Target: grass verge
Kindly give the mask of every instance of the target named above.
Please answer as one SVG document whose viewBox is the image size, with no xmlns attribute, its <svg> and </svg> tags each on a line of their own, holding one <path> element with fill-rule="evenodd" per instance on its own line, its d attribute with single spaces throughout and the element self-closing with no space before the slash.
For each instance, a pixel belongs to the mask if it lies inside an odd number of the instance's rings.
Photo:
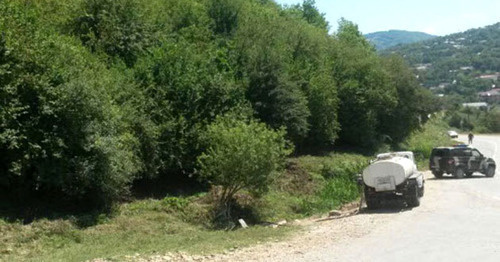
<svg viewBox="0 0 500 262">
<path fill-rule="evenodd" d="M 122 205 L 115 213 L 113 217 L 109 217 L 100 224 L 86 228 L 79 228 L 69 219 L 62 219 L 53 221 L 45 220 L 38 220 L 29 225 L 23 225 L 19 223 L 10 223 L 0 220 L 0 261 L 83 261 L 98 258 L 108 258 L 119 261 L 121 257 L 138 253 L 142 255 L 171 252 L 184 252 L 192 254 L 208 254 L 220 252 L 227 249 L 243 247 L 252 244 L 282 238 L 293 230 L 289 227 L 282 227 L 270 230 L 268 227 L 256 226 L 244 230 L 224 231 L 210 230 L 201 223 L 197 224 L 193 221 L 205 215 L 206 209 L 196 201 L 192 201 L 184 207 L 183 211 L 164 200 L 145 200 Z"/>
<path fill-rule="evenodd" d="M 450 146 L 457 143 L 446 134 L 449 127 L 443 119 L 443 116 L 437 115 L 431 119 L 420 129 L 415 131 L 398 147 L 402 150 L 412 151 L 415 156 L 419 170 L 428 170 L 428 163 L 432 149 L 439 146 Z"/>
<path fill-rule="evenodd" d="M 207 193 L 186 198 L 168 197 L 161 200 L 142 200 L 120 205 L 110 216 L 100 216 L 96 225 L 80 228 L 82 218 L 69 217 L 64 219 L 51 220 L 43 219 L 24 226 L 21 222 L 9 223 L 0 219 L 0 261 L 82 261 L 100 258 L 119 260 L 125 256 L 137 254 L 148 256 L 158 253 L 179 252 L 198 255 L 217 253 L 229 249 L 282 238 L 299 229 L 298 227 L 281 227 L 274 229 L 268 227 L 256 225 L 249 228 L 229 231 L 210 229 L 211 195 Z M 368 158 L 356 155 L 344 154 L 333 154 L 323 157 L 306 156 L 289 160 L 287 170 L 281 174 L 268 193 L 260 199 L 253 199 L 247 194 L 238 195 L 241 209 L 240 216 L 249 222 L 276 221 L 284 219 L 292 220 L 327 211 L 354 200 L 359 196 L 354 177 L 362 168 Z"/>
<path fill-rule="evenodd" d="M 322 157 L 310 156 L 306 156 L 290 159 L 288 165 L 286 172 L 278 179 L 270 193 L 264 196 L 263 200 L 257 209 L 260 217 L 265 220 L 288 219 L 300 218 L 320 213 L 339 208 L 342 205 L 356 200 L 359 196 L 359 190 L 356 183 L 356 177 L 369 162 L 369 157 L 353 154 L 332 154 Z"/>
</svg>

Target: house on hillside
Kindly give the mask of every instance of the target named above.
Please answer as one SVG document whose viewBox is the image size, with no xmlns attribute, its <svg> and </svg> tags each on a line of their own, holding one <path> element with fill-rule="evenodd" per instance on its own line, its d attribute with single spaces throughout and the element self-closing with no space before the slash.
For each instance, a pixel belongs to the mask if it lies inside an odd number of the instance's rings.
<svg viewBox="0 0 500 262">
<path fill-rule="evenodd" d="M 475 102 L 473 103 L 463 103 L 462 106 L 465 107 L 473 108 L 484 109 L 488 109 L 488 103 L 484 102 Z"/>
<path fill-rule="evenodd" d="M 479 78 L 482 79 L 487 79 L 497 81 L 499 79 L 500 75 L 500 73 L 496 73 L 494 74 L 480 75 Z"/>
<path fill-rule="evenodd" d="M 441 89 L 443 89 L 449 86 L 451 84 L 449 83 L 441 83 L 437 86 Z"/>
<path fill-rule="evenodd" d="M 493 89 L 483 92 L 479 92 L 478 95 L 482 101 L 489 103 L 500 103 L 500 88 L 493 88 Z"/>
<path fill-rule="evenodd" d="M 417 64 L 415 67 L 416 70 L 420 71 L 429 69 L 429 68 L 433 65 L 429 63 L 427 64 Z"/>
</svg>

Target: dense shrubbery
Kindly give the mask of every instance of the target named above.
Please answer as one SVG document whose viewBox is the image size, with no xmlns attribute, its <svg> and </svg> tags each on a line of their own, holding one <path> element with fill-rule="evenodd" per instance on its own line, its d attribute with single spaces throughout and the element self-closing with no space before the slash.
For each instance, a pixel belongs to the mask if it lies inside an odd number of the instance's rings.
<svg viewBox="0 0 500 262">
<path fill-rule="evenodd" d="M 109 69 L 99 62 L 73 38 L 34 30 L 39 27 L 34 14 L 27 12 L 22 6 L 8 3 L 2 6 L 2 21 L 0 27 L 7 37 L 0 42 L 1 84 L 0 95 L 2 99 L 0 110 L 1 186 L 8 189 L 4 191 L 21 200 L 36 194 L 59 196 L 61 194 L 78 198 L 93 199 L 97 202 L 106 202 L 120 197 L 127 192 L 128 185 L 140 172 L 142 167 L 138 150 L 139 143 L 138 138 L 134 133 L 133 124 L 142 125 L 147 123 L 137 123 L 141 117 L 141 112 L 135 108 L 135 101 L 129 98 L 134 96 L 140 99 L 140 93 L 125 75 Z M 9 34 L 15 34 L 17 38 L 9 38 Z M 6 20 L 17 16 L 17 19 Z"/>
<path fill-rule="evenodd" d="M 327 156 L 304 156 L 297 158 L 291 159 L 288 164 L 285 173 L 279 176 L 277 181 L 270 192 L 265 195 L 264 199 L 256 208 L 259 216 L 266 221 L 286 218 L 291 219 L 295 218 L 327 211 L 338 208 L 342 205 L 356 200 L 359 196 L 359 188 L 356 182 L 356 175 L 362 172 L 363 168 L 367 166 L 369 162 L 369 157 L 353 154 L 331 154 Z"/>
<path fill-rule="evenodd" d="M 428 160 L 430 156 L 431 152 L 434 147 L 443 146 L 449 146 L 453 143 L 450 139 L 447 133 L 449 127 L 443 119 L 443 116 L 439 114 L 434 114 L 432 118 L 420 129 L 413 132 L 404 142 L 399 145 L 399 150 L 412 151 L 414 154 L 416 159 L 419 163 L 419 168 L 424 169 L 428 168 Z"/>
<path fill-rule="evenodd" d="M 217 116 L 235 111 L 250 118 L 250 128 L 263 129 L 261 122 L 274 130 L 286 129 L 286 138 L 292 142 L 299 153 L 308 150 L 329 149 L 336 144 L 373 149 L 382 143 L 397 143 L 418 126 L 417 120 L 431 111 L 426 93 L 421 91 L 404 64 L 396 59 L 381 59 L 362 36 L 354 23 L 342 20 L 337 34 L 328 35 L 328 25 L 323 16 L 314 6 L 314 1 L 305 1 L 303 5 L 281 7 L 272 1 L 214 0 L 156 0 L 148 1 L 130 0 L 54 1 L 11 0 L 0 2 L 0 182 L 0 191 L 24 200 L 42 196 L 50 198 L 69 196 L 68 200 L 91 200 L 95 203 L 109 203 L 126 195 L 132 181 L 144 178 L 169 177 L 174 174 L 191 177 L 196 166 L 196 160 L 205 150 L 203 139 Z M 222 125 L 220 132 L 226 133 L 233 129 Z"/>
<path fill-rule="evenodd" d="M 500 132 L 500 108 L 495 105 L 488 108 L 484 108 L 478 109 L 479 108 L 462 107 L 456 105 L 447 111 L 445 119 L 451 127 L 464 131 L 470 131 L 478 133 L 496 133 Z"/>
<path fill-rule="evenodd" d="M 219 118 L 209 126 L 204 138 L 207 150 L 198 157 L 201 177 L 213 183 L 222 187 L 221 193 L 217 200 L 219 204 L 218 211 L 224 213 L 222 220 L 230 217 L 231 204 L 234 197 L 239 191 L 244 190 L 258 196 L 267 191 L 281 165 L 292 150 L 286 143 L 284 130 L 273 131 L 267 128 L 264 124 L 253 121 L 236 120 L 232 115 Z"/>
</svg>

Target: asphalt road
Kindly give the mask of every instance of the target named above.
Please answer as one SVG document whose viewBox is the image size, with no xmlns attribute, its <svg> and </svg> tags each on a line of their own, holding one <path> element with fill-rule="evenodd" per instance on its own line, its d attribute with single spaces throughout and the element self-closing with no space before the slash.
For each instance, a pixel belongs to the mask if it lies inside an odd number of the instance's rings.
<svg viewBox="0 0 500 262">
<path fill-rule="evenodd" d="M 221 258 L 222 261 L 386 261 L 500 261 L 500 171 L 497 166 L 496 177 L 488 178 L 476 172 L 472 178 L 456 179 L 449 177 L 435 180 L 430 172 L 426 172 L 426 191 L 420 207 L 409 209 L 399 202 L 386 203 L 386 207 L 374 212 L 363 212 L 355 216 L 329 221 L 312 223 L 307 232 L 303 232 L 290 241 L 256 247 Z M 477 135 L 473 143 L 484 155 L 492 157 L 500 165 L 500 135 L 484 136 Z M 460 136 L 459 140 L 466 141 L 466 136 Z"/>
<path fill-rule="evenodd" d="M 357 239 L 342 243 L 335 243 L 322 249 L 313 251 L 293 260 L 298 261 L 500 261 L 500 174 L 497 166 L 497 175 L 493 178 L 487 178 L 480 174 L 474 174 L 472 178 L 456 180 L 451 177 L 437 180 L 429 175 L 425 185 L 427 190 L 420 207 L 409 210 L 392 209 L 399 215 L 387 219 L 383 224 L 370 233 Z M 500 136 L 478 136 L 474 140 L 473 146 L 479 149 L 483 154 L 494 158 L 496 163 L 500 163 Z M 466 141 L 465 136 L 460 136 L 459 140 Z M 391 212 L 390 208 L 380 212 Z"/>
</svg>

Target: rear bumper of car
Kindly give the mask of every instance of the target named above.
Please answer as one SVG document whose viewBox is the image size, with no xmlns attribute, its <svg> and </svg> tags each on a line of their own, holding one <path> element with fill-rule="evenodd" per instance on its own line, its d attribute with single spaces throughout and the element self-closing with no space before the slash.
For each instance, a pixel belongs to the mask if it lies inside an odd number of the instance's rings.
<svg viewBox="0 0 500 262">
<path fill-rule="evenodd" d="M 454 166 L 452 167 L 441 168 L 433 167 L 431 165 L 430 169 L 433 173 L 435 172 L 452 173 L 455 171 L 455 167 Z"/>
</svg>

